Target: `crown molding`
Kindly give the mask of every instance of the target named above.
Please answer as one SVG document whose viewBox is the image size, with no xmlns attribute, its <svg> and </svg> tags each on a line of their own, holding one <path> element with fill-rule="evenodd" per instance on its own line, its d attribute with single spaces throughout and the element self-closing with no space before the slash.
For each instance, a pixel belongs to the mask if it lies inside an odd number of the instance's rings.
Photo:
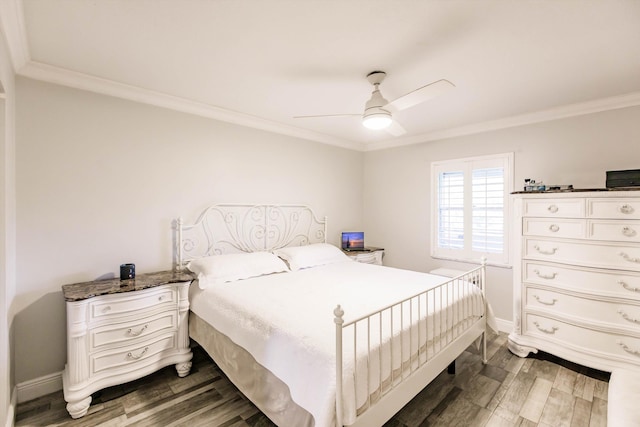
<svg viewBox="0 0 640 427">
<path fill-rule="evenodd" d="M 219 107 L 118 82 L 41 63 L 31 61 L 19 71 L 19 75 L 56 84 L 156 106 L 248 127 L 289 136 L 318 142 L 358 151 L 364 151 L 364 144 L 334 137 L 282 124 L 246 114 L 236 112 Z"/>
<path fill-rule="evenodd" d="M 640 106 L 640 92 L 633 92 L 628 94 L 566 105 L 540 111 L 483 122 L 410 137 L 393 139 L 367 144 L 365 151 L 374 151 L 383 149 L 429 142 L 497 130 L 550 121 L 571 117 L 630 107 Z"/>
</svg>

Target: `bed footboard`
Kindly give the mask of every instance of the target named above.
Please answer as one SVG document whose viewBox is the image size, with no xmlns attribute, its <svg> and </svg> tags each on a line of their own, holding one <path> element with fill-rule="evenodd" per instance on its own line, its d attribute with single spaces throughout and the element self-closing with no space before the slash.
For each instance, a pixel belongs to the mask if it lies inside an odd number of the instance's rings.
<svg viewBox="0 0 640 427">
<path fill-rule="evenodd" d="M 336 331 L 336 425 L 382 425 L 407 403 L 465 350 L 471 344 L 481 338 L 482 361 L 486 364 L 486 319 L 485 278 L 486 260 L 480 266 L 437 286 L 413 296 L 389 305 L 357 319 L 345 321 L 343 308 L 339 304 L 334 311 L 334 320 Z"/>
</svg>

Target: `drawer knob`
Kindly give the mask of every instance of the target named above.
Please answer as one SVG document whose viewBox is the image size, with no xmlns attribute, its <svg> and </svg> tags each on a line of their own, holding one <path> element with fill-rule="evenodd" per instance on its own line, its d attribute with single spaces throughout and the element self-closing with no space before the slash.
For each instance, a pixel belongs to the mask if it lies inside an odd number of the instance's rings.
<svg viewBox="0 0 640 427">
<path fill-rule="evenodd" d="M 544 328 L 540 326 L 540 324 L 536 321 L 533 322 L 533 323 L 536 327 L 539 330 L 544 333 L 549 334 L 554 334 L 558 329 L 559 328 L 554 326 L 549 329 Z"/>
<path fill-rule="evenodd" d="M 626 227 L 623 227 L 622 232 L 623 235 L 628 237 L 632 237 L 636 235 L 636 231 L 632 228 L 628 226 L 624 226 Z"/>
<path fill-rule="evenodd" d="M 549 230 L 554 233 L 559 231 L 560 229 L 559 225 L 553 224 L 549 226 Z"/>
<path fill-rule="evenodd" d="M 127 331 L 127 333 L 133 336 L 138 336 L 142 334 L 148 327 L 148 324 L 145 324 L 138 332 L 132 330 L 134 329 L 130 328 Z"/>
<path fill-rule="evenodd" d="M 559 209 L 558 206 L 553 204 L 554 205 L 551 205 L 547 208 L 549 212 L 553 213 L 557 213 Z"/>
<path fill-rule="evenodd" d="M 632 318 L 629 314 L 625 313 L 622 309 L 618 309 L 618 314 L 620 314 L 622 318 L 630 322 L 635 323 L 640 323 L 640 320 L 638 319 Z"/>
<path fill-rule="evenodd" d="M 148 351 L 149 347 L 145 347 L 143 351 L 138 355 L 135 355 L 131 352 L 127 353 L 127 357 L 131 358 L 136 360 L 141 358 Z"/>
<path fill-rule="evenodd" d="M 624 214 L 630 214 L 634 212 L 634 210 L 632 206 L 628 204 L 624 204 L 619 207 L 619 211 Z"/>
<path fill-rule="evenodd" d="M 534 249 L 540 253 L 544 255 L 551 255 L 555 254 L 558 248 L 555 247 L 550 250 L 546 250 L 539 247 L 541 246 L 535 245 L 534 244 Z"/>
<path fill-rule="evenodd" d="M 555 279 L 557 275 L 555 272 L 549 275 L 542 274 L 538 269 L 535 269 L 534 272 L 538 277 L 549 280 Z"/>
<path fill-rule="evenodd" d="M 544 305 L 550 305 L 548 306 L 556 305 L 554 304 L 558 301 L 555 298 L 550 301 L 546 301 L 542 299 L 537 295 L 534 294 L 533 297 L 540 303 Z"/>
<path fill-rule="evenodd" d="M 638 263 L 640 263 L 640 258 L 637 258 L 631 257 L 627 254 L 624 252 L 620 252 L 619 255 L 620 256 L 624 259 L 629 262 Z"/>
<path fill-rule="evenodd" d="M 620 340 L 618 340 L 617 343 L 622 349 L 628 353 L 629 353 L 636 356 L 640 356 L 640 352 L 637 350 L 635 350 L 626 345 L 625 343 Z"/>
<path fill-rule="evenodd" d="M 631 286 L 622 280 L 619 280 L 617 283 L 619 284 L 625 289 L 629 291 L 636 292 L 640 292 L 640 288 Z"/>
</svg>

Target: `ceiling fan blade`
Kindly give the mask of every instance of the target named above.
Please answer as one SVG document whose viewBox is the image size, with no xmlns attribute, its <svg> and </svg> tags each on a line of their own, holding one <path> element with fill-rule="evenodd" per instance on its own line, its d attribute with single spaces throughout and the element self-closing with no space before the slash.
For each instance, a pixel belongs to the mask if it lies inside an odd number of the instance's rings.
<svg viewBox="0 0 640 427">
<path fill-rule="evenodd" d="M 330 114 L 328 115 L 313 115 L 299 116 L 295 116 L 292 118 L 297 119 L 317 118 L 334 117 L 350 117 L 357 116 L 361 117 L 363 115 L 361 114 Z"/>
<path fill-rule="evenodd" d="M 393 120 L 391 124 L 388 128 L 385 129 L 385 131 L 394 136 L 401 136 L 405 134 L 406 134 L 406 130 L 395 120 Z"/>
<path fill-rule="evenodd" d="M 406 94 L 392 101 L 382 108 L 391 110 L 393 112 L 403 110 L 424 102 L 441 94 L 455 87 L 455 85 L 446 79 L 441 79 Z"/>
</svg>

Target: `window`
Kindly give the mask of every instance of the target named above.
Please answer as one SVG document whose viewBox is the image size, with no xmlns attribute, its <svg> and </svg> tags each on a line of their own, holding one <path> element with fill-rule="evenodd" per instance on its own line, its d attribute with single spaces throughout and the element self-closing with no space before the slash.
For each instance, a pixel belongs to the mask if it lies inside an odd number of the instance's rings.
<svg viewBox="0 0 640 427">
<path fill-rule="evenodd" d="M 487 257 L 489 263 L 496 265 L 509 265 L 509 208 L 508 197 L 512 190 L 513 153 L 495 155 L 438 162 L 432 163 L 432 234 L 431 255 L 434 257 L 476 262 L 482 257 Z"/>
</svg>

